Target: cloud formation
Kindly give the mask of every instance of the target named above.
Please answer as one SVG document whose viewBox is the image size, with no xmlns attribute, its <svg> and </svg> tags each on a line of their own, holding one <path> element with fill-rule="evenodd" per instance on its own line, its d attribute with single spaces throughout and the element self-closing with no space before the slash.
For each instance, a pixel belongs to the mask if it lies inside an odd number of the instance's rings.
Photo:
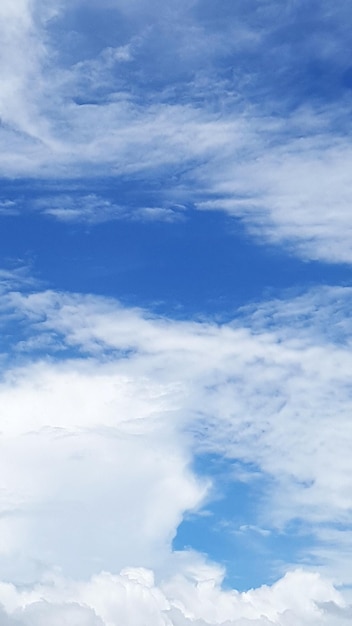
<svg viewBox="0 0 352 626">
<path fill-rule="evenodd" d="M 14 582 L 0 584 L 0 603 L 4 608 L 4 624 L 55 626 L 66 622 L 86 626 L 114 626 L 127 620 L 134 625 L 188 626 L 196 625 L 259 626 L 305 624 L 345 625 L 351 617 L 347 601 L 331 583 L 350 583 L 349 552 L 351 498 L 348 479 L 351 469 L 348 427 L 351 404 L 349 379 L 351 328 L 346 315 L 352 297 L 350 288 L 326 288 L 240 310 L 232 322 L 171 320 L 103 298 L 46 291 L 13 291 L 8 274 L 4 285 L 1 320 L 4 336 L 16 327 L 15 340 L 3 355 L 0 393 L 2 420 L 0 467 L 1 543 L 0 579 Z M 257 508 L 257 519 L 247 520 L 283 534 L 297 519 L 314 540 L 279 582 L 243 593 L 222 589 L 224 570 L 193 551 L 174 552 L 171 543 L 186 511 L 196 511 L 207 505 L 217 487 L 216 476 L 197 475 L 191 463 L 195 454 L 223 454 L 233 468 L 242 463 L 242 479 L 234 471 L 232 479 L 250 481 L 259 474 L 264 480 L 263 497 Z M 306 563 L 305 569 L 297 569 L 298 562 Z"/>
<path fill-rule="evenodd" d="M 0 440 L 0 622 L 6 626 L 246 626 L 343 626 L 351 621 L 351 443 L 351 287 L 326 287 L 284 296 L 238 310 L 226 318 L 174 319 L 104 297 L 43 289 L 21 267 L 13 272 L 1 269 Z M 349 97 L 352 83 L 350 9 L 347 0 L 332 8 L 330 0 L 315 1 L 303 10 L 296 2 L 283 7 L 281 0 L 213 4 L 207 0 L 102 0 L 17 0 L 4 0 L 0 8 L 0 175 L 5 186 L 0 211 L 11 229 L 22 216 L 34 226 L 46 218 L 61 234 L 115 220 L 176 222 L 197 208 L 197 219 L 204 219 L 204 211 L 218 211 L 241 222 L 257 243 L 277 246 L 306 260 L 351 264 L 351 205 Z M 201 517 L 243 543 L 250 535 L 267 547 L 271 584 L 242 592 L 210 546 L 208 555 L 196 551 L 191 538 L 176 548 L 182 522 Z M 218 474 L 209 471 L 212 461 L 221 457 L 231 487 L 226 494 Z M 272 537 L 297 540 L 292 553 L 269 548 Z M 251 499 L 251 511 L 241 510 L 241 493 Z M 260 498 L 250 498 L 256 480 L 261 483 Z M 215 520 L 215 500 L 226 503 Z M 236 574 L 242 573 L 239 552 Z"/>
<path fill-rule="evenodd" d="M 132 177 L 142 193 L 145 179 L 163 189 L 156 207 L 165 209 L 165 201 L 224 211 L 243 220 L 250 233 L 263 242 L 282 246 L 305 259 L 350 263 L 350 128 L 344 94 L 348 89 L 349 63 L 341 51 L 348 48 L 345 2 L 331 11 L 327 1 L 302 15 L 297 5 L 282 10 L 274 0 L 263 7 L 251 2 L 246 9 L 240 5 L 215 15 L 207 0 L 187 4 L 168 2 L 161 11 L 159 3 L 122 2 L 98 4 L 52 2 L 44 7 L 40 0 L 21 0 L 15 7 L 5 1 L 0 14 L 4 35 L 2 46 L 1 147 L 0 172 L 3 177 L 38 177 L 67 180 L 85 177 Z M 309 21 L 309 33 L 303 51 L 296 37 Z M 93 223 L 109 216 L 98 206 L 89 219 Z M 70 222 L 79 215 L 55 209 L 55 215 Z M 104 24 L 105 46 L 99 38 L 99 24 Z M 97 40 L 91 35 L 90 20 L 95 20 Z M 341 96 L 339 105 L 328 95 L 333 92 Z M 116 24 L 115 30 L 108 30 L 107 25 Z M 91 188 L 83 197 L 96 193 Z M 286 87 L 284 94 L 277 81 Z M 345 40 L 347 47 L 336 44 Z M 315 61 L 307 63 L 307 55 Z"/>
<path fill-rule="evenodd" d="M 162 207 L 155 206 L 135 207 L 129 207 L 115 204 L 106 198 L 97 196 L 95 193 L 83 196 L 79 195 L 63 195 L 47 197 L 40 197 L 33 205 L 34 210 L 38 210 L 45 215 L 50 216 L 58 220 L 69 224 L 74 223 L 94 224 L 117 220 L 125 220 L 146 222 L 150 221 L 173 222 L 178 221 L 183 219 L 183 212 L 185 207 L 181 205 L 174 205 Z"/>
<path fill-rule="evenodd" d="M 317 626 L 324 623 L 333 626 L 347 626 L 350 611 L 339 594 L 328 581 L 324 581 L 319 576 L 298 571 L 288 574 L 280 581 L 271 587 L 264 587 L 244 593 L 220 590 L 217 579 L 211 577 L 211 570 L 207 571 L 209 578 L 203 578 L 200 572 L 192 577 L 178 576 L 159 586 L 155 584 L 153 572 L 140 568 L 129 568 L 116 575 L 104 573 L 84 582 L 66 580 L 57 575 L 31 589 L 22 591 L 9 584 L 0 584 L 0 599 L 4 607 L 3 623 L 7 625 L 30 626 L 58 626 L 63 624 L 79 626 L 115 626 L 127 622 L 133 626 L 207 626 L 225 625 L 230 626 L 293 626 L 297 621 L 305 626 Z"/>
<path fill-rule="evenodd" d="M 316 540 L 303 558 L 318 559 L 321 567 L 346 583 L 350 581 L 342 555 L 337 563 L 336 556 L 349 531 L 351 503 L 349 484 L 350 464 L 349 417 L 352 403 L 349 381 L 351 362 L 349 347 L 351 330 L 344 314 L 350 305 L 351 290 L 327 288 L 292 299 L 264 303 L 227 324 L 158 318 L 140 309 L 128 309 L 109 299 L 49 292 L 26 294 L 12 291 L 3 296 L 3 331 L 17 319 L 23 331 L 7 359 L 0 391 L 3 420 L 3 449 L 0 475 L 4 477 L 2 508 L 2 549 L 5 572 L 15 553 L 27 554 L 32 567 L 48 567 L 52 562 L 80 575 L 82 570 L 95 572 L 95 562 L 102 568 L 135 564 L 156 568 L 166 559 L 177 528 L 185 512 L 200 507 L 209 488 L 209 478 L 197 479 L 190 467 L 193 454 L 218 453 L 246 467 L 261 474 L 266 483 L 255 523 L 282 532 L 294 522 L 301 521 Z M 68 529 L 64 542 L 60 538 L 63 527 Z M 128 462 L 138 457 L 138 465 Z"/>
</svg>

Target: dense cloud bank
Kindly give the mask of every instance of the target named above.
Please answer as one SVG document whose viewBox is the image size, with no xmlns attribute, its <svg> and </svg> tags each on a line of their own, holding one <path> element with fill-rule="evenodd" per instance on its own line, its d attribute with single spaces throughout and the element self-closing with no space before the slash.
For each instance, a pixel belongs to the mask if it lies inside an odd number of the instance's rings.
<svg viewBox="0 0 352 626">
<path fill-rule="evenodd" d="M 324 624 L 331 626 L 347 626 L 352 613 L 333 586 L 318 575 L 297 571 L 291 573 L 271 587 L 264 587 L 243 593 L 232 591 L 222 592 L 208 567 L 208 579 L 201 572 L 193 571 L 193 577 L 178 576 L 157 587 L 150 569 L 125 569 L 119 576 L 103 573 L 86 582 L 74 582 L 54 575 L 43 583 L 31 588 L 20 590 L 9 584 L 0 584 L 0 600 L 4 606 L 0 621 L 3 626 L 94 626 L 119 626 L 124 623 L 133 626 L 292 626 L 298 623 L 303 626 L 316 626 Z"/>
</svg>

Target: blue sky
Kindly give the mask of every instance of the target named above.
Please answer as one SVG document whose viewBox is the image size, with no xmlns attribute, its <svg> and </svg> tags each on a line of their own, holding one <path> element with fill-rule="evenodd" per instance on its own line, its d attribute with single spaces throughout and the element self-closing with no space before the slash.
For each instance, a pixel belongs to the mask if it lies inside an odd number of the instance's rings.
<svg viewBox="0 0 352 626">
<path fill-rule="evenodd" d="M 0 618 L 5 626 L 278 626 L 345 626 L 351 619 L 352 498 L 351 285 L 352 245 L 351 121 L 352 67 L 350 56 L 352 12 L 348 2 L 256 0 L 70 0 L 3 0 L 1 7 L 0 82 L 0 287 L 1 291 Z"/>
</svg>

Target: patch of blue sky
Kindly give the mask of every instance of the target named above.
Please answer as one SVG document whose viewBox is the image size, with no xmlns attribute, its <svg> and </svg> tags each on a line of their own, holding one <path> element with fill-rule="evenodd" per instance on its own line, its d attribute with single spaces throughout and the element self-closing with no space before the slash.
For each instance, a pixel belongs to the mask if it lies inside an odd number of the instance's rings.
<svg viewBox="0 0 352 626">
<path fill-rule="evenodd" d="M 173 88 L 178 96 L 177 103 L 182 101 L 179 85 L 184 85 L 183 99 L 196 102 L 203 95 L 203 102 L 211 101 L 213 92 L 222 92 L 225 101 L 229 93 L 236 108 L 239 96 L 272 111 L 296 108 L 309 101 L 337 101 L 350 86 L 351 65 L 348 53 L 351 41 L 351 31 L 348 27 L 349 9 L 343 2 L 332 13 L 327 2 L 316 2 L 303 6 L 295 3 L 283 6 L 281 2 L 256 3 L 198 2 L 187 5 L 170 2 L 162 9 L 154 3 L 147 9 L 139 3 L 128 10 L 125 4 L 115 9 L 111 5 L 103 7 L 76 4 L 58 20 L 53 21 L 51 31 L 54 38 L 60 39 L 61 62 L 68 67 L 81 62 L 85 63 L 81 68 L 85 94 L 91 88 L 99 98 L 118 90 L 126 90 L 145 102 L 154 92 L 161 100 L 163 89 L 172 98 Z M 104 50 L 120 49 L 113 63 L 112 54 L 100 56 L 100 79 L 86 82 L 84 78 L 94 69 L 87 60 L 96 57 Z M 122 47 L 131 46 L 129 51 L 122 55 Z"/>
<path fill-rule="evenodd" d="M 252 38 L 247 54 L 242 49 L 234 60 L 233 66 L 242 78 L 242 84 L 255 98 L 265 96 L 264 106 L 274 97 L 278 103 L 288 101 L 290 97 L 295 104 L 302 104 L 303 99 L 320 97 L 329 101 L 340 97 L 345 73 L 350 69 L 350 59 L 347 51 L 351 40 L 351 32 L 348 26 L 350 18 L 350 9 L 347 2 L 342 2 L 332 10 L 329 2 L 313 2 L 308 5 L 297 3 L 267 2 L 263 3 L 251 2 L 232 3 L 223 1 L 215 5 L 211 2 L 198 2 L 198 17 L 200 21 L 206 20 L 207 29 L 218 28 L 219 32 L 230 30 L 236 24 L 240 24 Z M 251 79 L 244 82 L 246 74 Z"/>
<path fill-rule="evenodd" d="M 292 521 L 283 529 L 272 528 L 263 520 L 262 509 L 267 492 L 270 488 L 271 479 L 260 471 L 255 465 L 225 459 L 213 454 L 206 454 L 195 458 L 195 468 L 200 476 L 211 477 L 213 485 L 210 498 L 199 513 L 187 516 L 179 527 L 172 546 L 177 550 L 192 548 L 206 554 L 211 559 L 223 565 L 226 571 L 224 586 L 230 588 L 234 587 L 243 590 L 274 582 L 280 577 L 287 566 L 311 565 L 315 562 L 311 552 L 319 543 L 311 530 L 300 521 Z"/>
<path fill-rule="evenodd" d="M 59 60 L 63 67 L 70 68 L 73 64 L 95 58 L 106 46 L 127 45 L 134 32 L 134 25 L 121 21 L 118 11 L 113 7 L 103 7 L 91 4 L 70 3 L 62 14 L 57 15 L 49 24 L 48 30 L 53 46 L 57 52 Z"/>
<path fill-rule="evenodd" d="M 96 224 L 60 221 L 49 215 L 32 212 L 16 216 L 1 217 L 2 227 L 0 231 L 1 263 L 5 267 L 21 262 L 28 265 L 34 275 L 44 288 L 99 294 L 117 298 L 130 305 L 147 306 L 158 312 L 177 317 L 202 314 L 231 319 L 236 313 L 237 308 L 260 299 L 274 297 L 283 290 L 290 289 L 299 292 L 314 285 L 335 284 L 343 285 L 350 282 L 351 274 L 348 267 L 314 262 L 305 262 L 285 254 L 281 249 L 263 245 L 257 245 L 245 233 L 239 220 L 230 219 L 217 212 L 201 213 L 189 210 L 184 219 L 174 222 L 120 219 Z M 34 200 L 29 196 L 28 204 Z"/>
</svg>

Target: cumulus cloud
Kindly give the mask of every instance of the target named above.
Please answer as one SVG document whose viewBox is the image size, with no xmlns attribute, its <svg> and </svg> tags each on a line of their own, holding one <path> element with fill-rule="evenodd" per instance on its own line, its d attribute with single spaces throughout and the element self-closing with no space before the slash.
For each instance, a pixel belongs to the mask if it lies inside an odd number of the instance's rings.
<svg viewBox="0 0 352 626">
<path fill-rule="evenodd" d="M 67 571 L 79 574 L 106 567 L 122 567 L 126 562 L 155 566 L 164 560 L 184 511 L 199 506 L 207 488 L 192 475 L 188 467 L 190 458 L 172 419 L 161 421 L 167 391 L 160 385 L 137 375 L 138 380 L 111 364 L 104 365 L 93 362 L 52 365 L 44 363 L 14 371 L 3 385 L 2 422 L 2 499 L 1 538 L 2 570 L 27 577 L 54 564 L 60 565 Z M 13 564 L 15 554 L 26 554 L 29 559 L 21 568 L 21 558 Z M 168 393 L 177 395 L 177 389 Z"/>
<path fill-rule="evenodd" d="M 349 424 L 352 401 L 349 381 L 352 364 L 349 348 L 351 329 L 345 315 L 350 306 L 351 289 L 325 288 L 291 299 L 262 303 L 253 310 L 245 310 L 231 323 L 180 321 L 156 317 L 146 311 L 126 308 L 109 299 L 49 292 L 2 294 L 2 315 L 5 334 L 16 323 L 20 333 L 3 370 L 1 387 L 2 435 L 1 471 L 2 485 L 1 549 L 3 574 L 13 571 L 14 555 L 24 555 L 23 576 L 56 564 L 76 574 L 137 564 L 161 571 L 167 562 L 175 532 L 186 511 L 198 509 L 209 495 L 209 479 L 196 477 L 190 466 L 194 454 L 218 453 L 248 468 L 265 479 L 256 519 L 247 520 L 250 525 L 283 531 L 294 521 L 300 521 L 301 529 L 315 538 L 303 558 L 317 558 L 319 567 L 345 582 L 351 581 L 341 549 L 350 523 L 351 499 L 349 478 L 351 471 Z M 341 535 L 333 532 L 339 522 Z"/>
<path fill-rule="evenodd" d="M 122 623 L 128 623 L 132 626 L 214 626 L 218 625 L 235 626 L 292 626 L 298 622 L 305 626 L 317 626 L 321 624 L 332 626 L 345 626 L 351 610 L 328 580 L 324 580 L 318 575 L 308 574 L 298 570 L 287 575 L 271 587 L 262 587 L 245 593 L 221 590 L 216 579 L 211 577 L 212 572 L 208 571 L 209 578 L 178 576 L 158 585 L 151 571 L 140 568 L 123 570 L 119 575 L 103 573 L 87 581 L 66 580 L 58 575 L 23 591 L 9 584 L 0 583 L 0 598 L 4 607 L 4 624 L 24 626 L 58 626 L 64 624 L 79 626 L 117 626 Z"/>
</svg>

